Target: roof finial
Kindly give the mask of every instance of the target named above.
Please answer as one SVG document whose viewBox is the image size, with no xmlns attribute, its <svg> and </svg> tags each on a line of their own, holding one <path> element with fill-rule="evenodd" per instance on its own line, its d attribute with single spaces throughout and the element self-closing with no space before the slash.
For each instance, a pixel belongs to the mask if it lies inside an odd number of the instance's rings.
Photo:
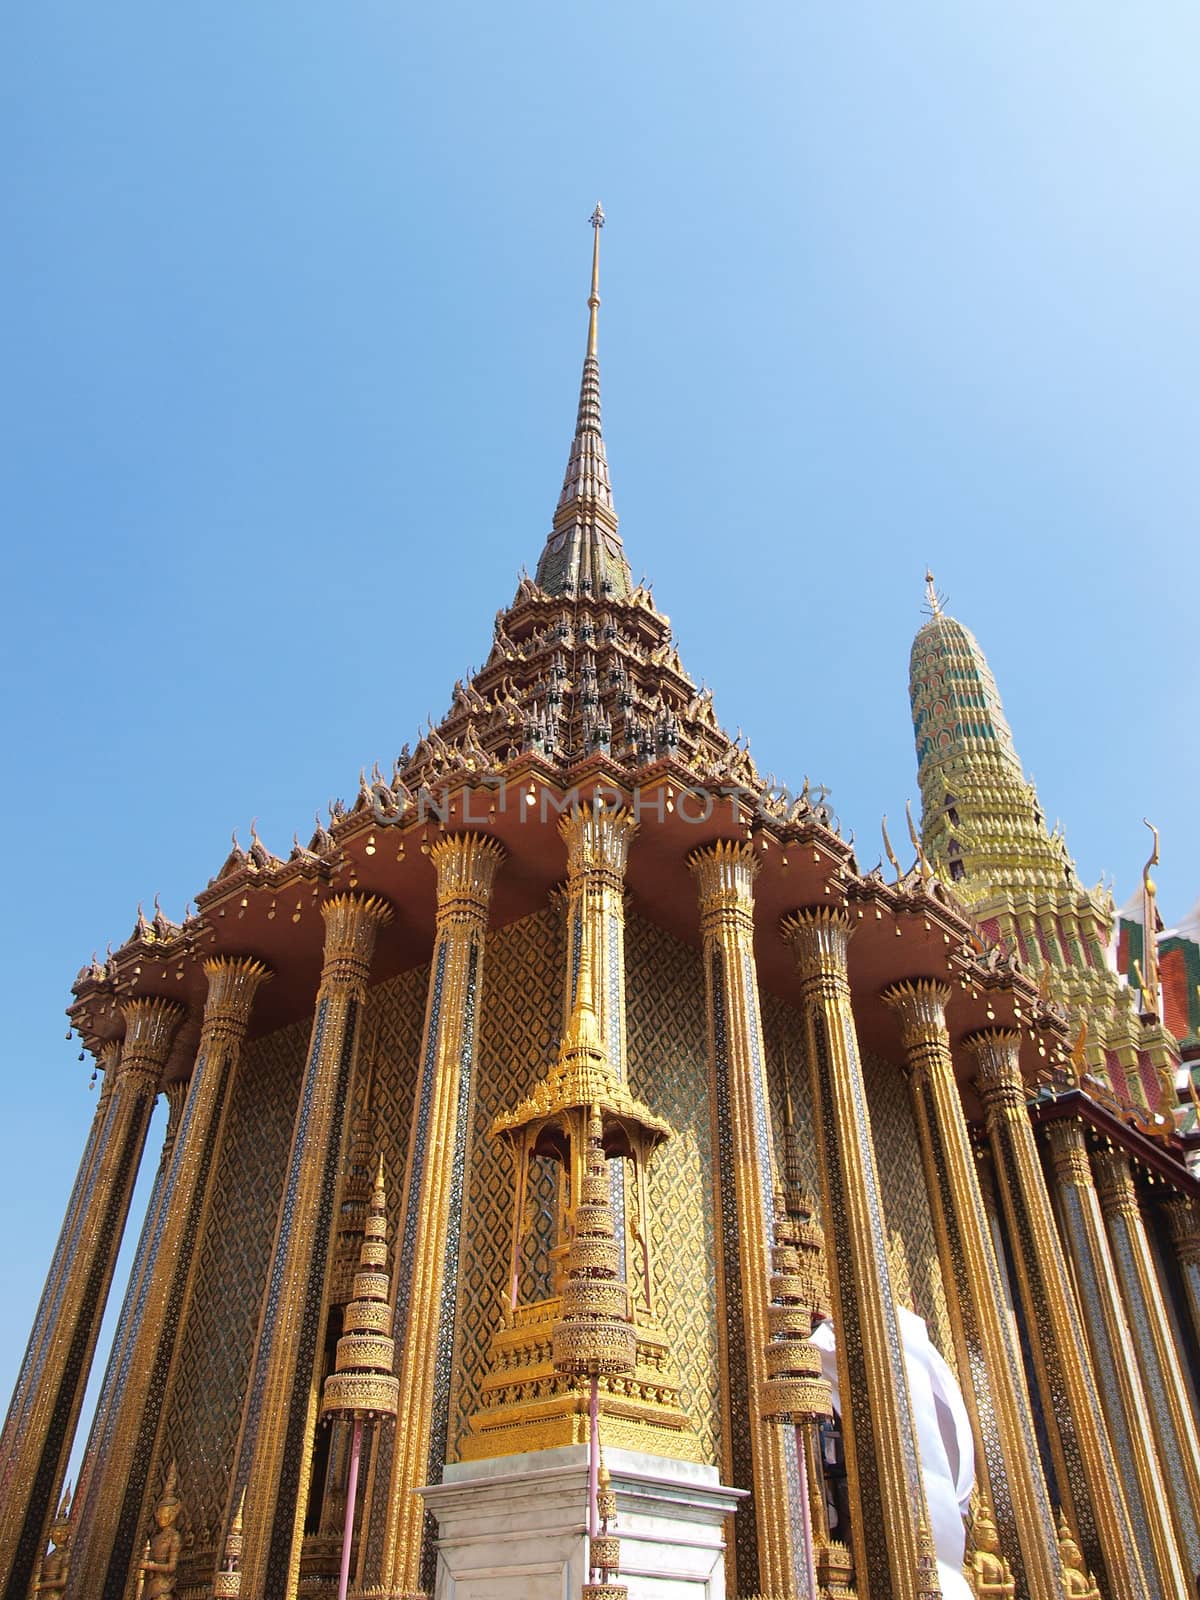
<svg viewBox="0 0 1200 1600">
<path fill-rule="evenodd" d="M 632 577 L 621 546 L 602 434 L 598 348 L 599 268 L 599 231 L 605 221 L 603 206 L 597 204 L 589 220 L 594 232 L 587 347 L 583 366 L 574 436 L 550 535 L 537 566 L 536 585 L 548 594 L 627 600 L 633 591 Z"/>
<path fill-rule="evenodd" d="M 594 358 L 597 354 L 598 311 L 600 303 L 599 290 L 599 241 L 600 229 L 604 226 L 605 216 L 602 205 L 598 201 L 589 221 L 594 233 L 591 290 L 588 301 L 590 314 L 587 351 L 587 355 Z"/>
<path fill-rule="evenodd" d="M 932 570 L 928 567 L 925 574 L 926 588 L 926 601 L 922 609 L 932 618 L 940 617 L 943 613 L 946 597 L 936 589 Z"/>
<path fill-rule="evenodd" d="M 1142 1000 L 1143 1014 L 1160 1018 L 1159 985 L 1159 969 L 1157 945 L 1158 931 L 1158 918 L 1156 901 L 1157 887 L 1151 875 L 1151 869 L 1159 864 L 1159 830 L 1144 817 L 1142 822 L 1151 832 L 1153 839 L 1153 849 L 1143 869 L 1143 925 L 1144 935 L 1143 964 L 1144 978 Z"/>
</svg>

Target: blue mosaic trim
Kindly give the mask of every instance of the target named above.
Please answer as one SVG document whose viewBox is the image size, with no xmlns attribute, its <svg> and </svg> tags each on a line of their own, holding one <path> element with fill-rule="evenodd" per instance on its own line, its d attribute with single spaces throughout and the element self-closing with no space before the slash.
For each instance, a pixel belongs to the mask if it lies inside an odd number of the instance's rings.
<svg viewBox="0 0 1200 1600">
<path fill-rule="evenodd" d="M 481 956 L 480 943 L 472 936 L 469 949 L 459 1062 L 459 1077 L 446 1240 L 444 1249 L 430 1437 L 426 1482 L 436 1484 L 442 1481 L 448 1445 L 450 1400 L 455 1338 L 463 1196 L 469 1139 L 476 1029 L 478 975 Z M 426 1511 L 421 1556 L 422 1585 L 431 1596 L 436 1585 L 436 1520 Z"/>
<path fill-rule="evenodd" d="M 448 944 L 444 937 L 439 941 L 432 969 L 428 1024 L 415 1112 L 416 1121 L 406 1191 L 402 1233 L 397 1253 L 394 1328 L 399 1341 L 406 1338 L 410 1295 L 415 1264 L 416 1238 L 420 1195 L 424 1177 L 438 1048 Z M 362 1575 L 364 1588 L 380 1582 L 390 1501 L 389 1488 L 395 1451 L 395 1422 L 386 1418 L 376 1429 L 373 1490 Z"/>
<path fill-rule="evenodd" d="M 1059 1355 L 1056 1333 L 1049 1313 L 1048 1292 L 1057 1291 L 1071 1311 L 1070 1291 L 1063 1272 L 1057 1285 L 1048 1285 L 1024 1193 L 1011 1181 L 1007 1190 L 1012 1208 L 1008 1218 L 1011 1251 L 1024 1270 L 1017 1277 L 1022 1289 L 1025 1337 L 1039 1352 L 1047 1376 L 1048 1392 L 1038 1395 L 1044 1427 L 1056 1433 L 1068 1477 L 1070 1495 L 1075 1507 L 1079 1544 L 1087 1565 L 1095 1571 L 1102 1588 L 1106 1586 L 1107 1568 L 1097 1532 L 1080 1446 L 1068 1397 L 1069 1392 Z M 989 1130 L 997 1156 L 1001 1183 L 1020 1172 L 1012 1123 L 1002 1115 L 990 1121 Z M 1080 1348 L 1084 1348 L 1082 1328 L 1076 1324 L 1074 1332 Z M 1035 1361 L 1033 1390 L 1040 1389 Z M 1092 1404 L 1099 1411 L 1097 1395 Z"/>
<path fill-rule="evenodd" d="M 1131 1432 L 1105 1316 L 1098 1270 L 1085 1224 L 1080 1192 L 1074 1185 L 1059 1185 L 1058 1202 L 1074 1259 L 1076 1285 L 1091 1335 L 1091 1354 L 1100 1389 L 1106 1400 L 1105 1411 L 1109 1434 L 1125 1480 L 1127 1501 L 1135 1537 L 1145 1570 L 1149 1573 L 1156 1571 L 1156 1560 L 1137 1473 Z"/>
<path fill-rule="evenodd" d="M 18 1539 L 4 1600 L 25 1600 L 36 1568 L 46 1548 L 46 1530 L 64 1463 L 63 1459 L 78 1413 L 103 1306 L 109 1288 L 134 1182 L 156 1094 L 123 1090 L 122 1103 L 130 1107 L 118 1158 L 118 1172 L 127 1175 L 126 1181 L 114 1184 L 100 1221 L 79 1310 L 52 1409 L 50 1423 L 30 1488 L 26 1513 Z"/>
<path fill-rule="evenodd" d="M 851 1424 L 860 1447 L 877 1433 L 872 1400 L 867 1384 L 866 1355 L 857 1296 L 854 1291 L 854 1268 L 849 1236 L 849 1211 L 846 1193 L 846 1175 L 838 1142 L 831 1136 L 818 1139 L 818 1152 L 827 1190 L 830 1227 L 826 1231 L 827 1247 L 832 1253 L 842 1409 L 844 1414 L 853 1406 L 849 1418 L 843 1415 L 843 1425 Z M 891 1596 L 885 1510 L 880 1483 L 867 1452 L 860 1455 L 859 1534 L 873 1588 L 882 1583 L 884 1594 Z M 811 1012 L 813 1046 L 814 1120 L 818 1129 L 832 1129 L 833 1073 L 825 1016 L 818 1007 Z"/>
<path fill-rule="evenodd" d="M 196 1177 L 174 1264 L 162 1322 L 155 1342 L 150 1374 L 142 1405 L 142 1415 L 104 1590 L 104 1600 L 123 1600 L 140 1530 L 142 1510 L 173 1356 L 180 1330 L 184 1300 L 217 1147 L 216 1137 L 232 1087 L 236 1058 L 223 1051 L 218 1056 L 215 1069 L 219 1074 L 210 1123 L 197 1167 Z M 193 1081 L 174 1152 L 178 1159 L 190 1121 L 192 1097 L 197 1091 L 198 1076 Z M 196 1074 L 206 1067 L 203 1059 L 197 1063 Z M 178 1175 L 173 1171 L 171 1181 L 172 1195 Z"/>
<path fill-rule="evenodd" d="M 712 1006 L 721 1253 L 726 1318 L 727 1384 L 730 1411 L 729 1458 L 733 1486 L 754 1491 L 752 1435 L 760 1423 L 751 1404 L 745 1335 L 744 1308 L 730 1087 L 726 1006 L 727 996 L 723 952 L 714 944 L 709 956 L 709 981 Z M 759 1587 L 759 1532 L 754 1493 L 739 1506 L 734 1522 L 734 1545 L 739 1592 L 750 1594 Z"/>
<path fill-rule="evenodd" d="M 323 995 L 318 1001 L 282 1205 L 279 1235 L 271 1265 L 265 1305 L 241 1447 L 230 1500 L 231 1511 L 248 1482 L 256 1444 L 264 1394 L 279 1310 L 297 1198 L 327 1018 L 328 998 Z"/>
<path fill-rule="evenodd" d="M 128 1091 L 114 1087 L 109 1099 L 108 1112 L 99 1136 L 94 1159 L 87 1177 L 86 1187 L 78 1211 L 73 1219 L 70 1235 L 36 1358 L 30 1386 L 30 1393 L 36 1393 L 39 1387 L 45 1360 L 54 1332 L 57 1327 L 65 1286 L 69 1279 L 78 1247 L 84 1220 L 90 1213 L 95 1186 L 106 1155 L 118 1109 Z"/>
<path fill-rule="evenodd" d="M 1200 1572 L 1200 1538 L 1191 1509 L 1187 1478 L 1179 1439 L 1172 1423 L 1167 1393 L 1168 1379 L 1160 1360 L 1144 1300 L 1128 1221 L 1118 1212 L 1109 1217 L 1109 1234 L 1118 1273 L 1124 1291 L 1123 1300 L 1138 1354 L 1141 1374 L 1147 1390 L 1152 1422 L 1172 1498 L 1172 1510 L 1185 1542 L 1189 1571 Z"/>
<path fill-rule="evenodd" d="M 30 1336 L 18 1374 L 8 1415 L 8 1426 L 13 1427 L 23 1409 L 34 1364 L 41 1351 L 49 1323 L 50 1308 L 64 1264 L 68 1243 L 79 1218 L 79 1204 L 84 1186 L 93 1168 L 98 1142 L 111 1110 L 111 1101 L 106 1106 L 104 1119 L 94 1116 L 75 1177 L 46 1280 L 38 1305 Z"/>
<path fill-rule="evenodd" d="M 348 999 L 334 1085 L 332 1111 L 313 1226 L 311 1255 L 303 1297 L 283 1453 L 264 1579 L 264 1595 L 285 1595 L 290 1570 L 295 1529 L 290 1507 L 299 1516 L 304 1509 L 297 1505 L 305 1455 L 309 1442 L 309 1410 L 318 1346 L 324 1332 L 326 1278 L 345 1136 L 346 1109 L 356 1045 L 359 1000 Z"/>
</svg>

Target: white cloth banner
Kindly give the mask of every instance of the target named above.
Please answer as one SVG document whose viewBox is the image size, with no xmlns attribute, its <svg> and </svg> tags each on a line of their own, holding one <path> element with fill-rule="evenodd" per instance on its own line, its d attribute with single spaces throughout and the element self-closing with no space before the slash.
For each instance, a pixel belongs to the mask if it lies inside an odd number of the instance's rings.
<svg viewBox="0 0 1200 1600">
<path fill-rule="evenodd" d="M 925 1322 L 906 1308 L 897 1307 L 913 1416 L 943 1600 L 973 1600 L 972 1592 L 962 1572 L 965 1549 L 965 1519 L 975 1481 L 974 1445 L 968 1416 L 956 1378 L 929 1339 Z M 836 1337 L 832 1322 L 824 1321 L 814 1331 L 811 1342 L 821 1351 L 823 1374 L 832 1386 L 834 1407 L 841 1414 L 841 1403 L 836 1361 Z"/>
</svg>

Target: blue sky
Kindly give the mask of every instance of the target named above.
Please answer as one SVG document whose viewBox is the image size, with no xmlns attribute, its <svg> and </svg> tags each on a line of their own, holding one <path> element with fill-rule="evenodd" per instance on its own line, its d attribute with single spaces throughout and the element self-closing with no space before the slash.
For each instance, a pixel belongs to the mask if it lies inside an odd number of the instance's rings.
<svg viewBox="0 0 1200 1600">
<path fill-rule="evenodd" d="M 1200 22 L 1190 4 L 952 3 L 880 8 L 662 0 L 414 7 L 396 0 L 106 7 L 43 1 L 9 10 L 0 39 L 0 179 L 7 239 L 0 265 L 0 518 L 7 554 L 3 1106 L 0 1130 L 0 1388 L 8 1395 L 94 1102 L 61 1018 L 72 977 L 94 948 L 127 936 L 140 898 L 178 916 L 252 818 L 276 851 L 377 757 L 385 765 L 488 644 L 492 615 L 541 548 L 565 463 L 583 349 L 591 206 L 606 205 L 601 352 L 606 431 L 617 506 L 635 575 L 650 574 L 693 674 L 716 687 L 718 712 L 784 780 L 822 779 L 871 863 L 881 816 L 917 794 L 905 679 L 926 562 L 989 654 L 1021 755 L 1089 882 L 1109 871 L 1123 900 L 1137 883 L 1149 814 L 1162 828 L 1161 904 L 1169 922 L 1200 894 L 1193 638 L 1197 592 L 1200 112 L 1194 84 Z"/>
</svg>

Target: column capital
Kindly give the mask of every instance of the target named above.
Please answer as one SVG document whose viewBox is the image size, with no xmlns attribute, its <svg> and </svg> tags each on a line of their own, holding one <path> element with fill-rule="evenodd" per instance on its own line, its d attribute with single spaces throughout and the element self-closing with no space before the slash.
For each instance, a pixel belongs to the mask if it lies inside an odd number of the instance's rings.
<svg viewBox="0 0 1200 1600">
<path fill-rule="evenodd" d="M 976 1070 L 975 1082 L 986 1105 L 1025 1106 L 1026 1095 L 1019 1059 L 1019 1034 L 1015 1029 L 989 1028 L 970 1033 L 962 1042 L 975 1058 Z"/>
<path fill-rule="evenodd" d="M 1119 1212 L 1135 1216 L 1139 1215 L 1138 1201 L 1129 1158 L 1124 1152 L 1113 1149 L 1096 1151 L 1093 1160 L 1096 1177 L 1096 1187 L 1104 1213 Z"/>
<path fill-rule="evenodd" d="M 1181 1262 L 1200 1264 L 1200 1207 L 1194 1199 L 1186 1196 L 1179 1196 L 1164 1203 L 1162 1208 L 1167 1220 L 1171 1238 Z"/>
<path fill-rule="evenodd" d="M 690 851 L 686 862 L 696 882 L 699 899 L 702 929 L 712 927 L 725 917 L 738 917 L 752 924 L 754 908 L 753 884 L 761 865 L 752 845 L 743 841 L 718 840 Z"/>
<path fill-rule="evenodd" d="M 98 1108 L 106 1105 L 112 1093 L 118 1074 L 121 1051 L 121 1039 L 110 1039 L 100 1042 L 94 1052 L 95 1065 L 103 1074 L 101 1081 Z"/>
<path fill-rule="evenodd" d="M 115 1067 L 114 1082 L 121 1087 L 139 1088 L 151 1093 L 157 1093 L 177 1028 L 186 1015 L 186 1009 L 181 1003 L 165 998 L 143 997 L 126 1001 L 121 1008 L 127 1024 L 119 1060 Z"/>
<path fill-rule="evenodd" d="M 378 896 L 345 892 L 334 895 L 321 904 L 320 911 L 325 923 L 325 939 L 321 983 L 347 989 L 360 989 L 365 986 L 378 930 L 392 921 L 393 913 L 387 901 Z"/>
<path fill-rule="evenodd" d="M 799 975 L 804 982 L 835 978 L 846 982 L 847 974 L 848 947 L 855 925 L 848 913 L 838 906 L 817 905 L 796 910 L 780 919 L 780 934 L 791 947 Z"/>
<path fill-rule="evenodd" d="M 945 1013 L 952 994 L 950 986 L 940 981 L 926 978 L 914 978 L 895 982 L 881 992 L 881 998 L 899 1017 L 902 1042 L 906 1047 L 929 1043 L 949 1044 Z"/>
<path fill-rule="evenodd" d="M 629 848 L 639 826 L 630 809 L 597 804 L 578 806 L 560 818 L 558 828 L 568 851 L 568 874 L 571 879 L 590 871 L 602 872 L 611 877 L 617 890 L 622 889 Z"/>
<path fill-rule="evenodd" d="M 445 834 L 431 847 L 430 855 L 437 872 L 437 920 L 440 928 L 449 923 L 472 923 L 486 927 L 490 899 L 496 873 L 507 854 L 504 845 L 488 835 L 475 832 Z"/>
<path fill-rule="evenodd" d="M 206 959 L 203 964 L 208 986 L 204 1009 L 204 1027 L 220 1024 L 244 1030 L 248 1022 L 255 995 L 260 985 L 273 975 L 266 963 L 249 956 L 217 956 Z"/>
<path fill-rule="evenodd" d="M 1087 1143 L 1082 1124 L 1075 1118 L 1063 1118 L 1047 1124 L 1044 1129 L 1044 1135 L 1051 1154 L 1053 1169 L 1058 1182 L 1067 1187 L 1082 1189 L 1094 1188 L 1094 1184 Z"/>
</svg>

